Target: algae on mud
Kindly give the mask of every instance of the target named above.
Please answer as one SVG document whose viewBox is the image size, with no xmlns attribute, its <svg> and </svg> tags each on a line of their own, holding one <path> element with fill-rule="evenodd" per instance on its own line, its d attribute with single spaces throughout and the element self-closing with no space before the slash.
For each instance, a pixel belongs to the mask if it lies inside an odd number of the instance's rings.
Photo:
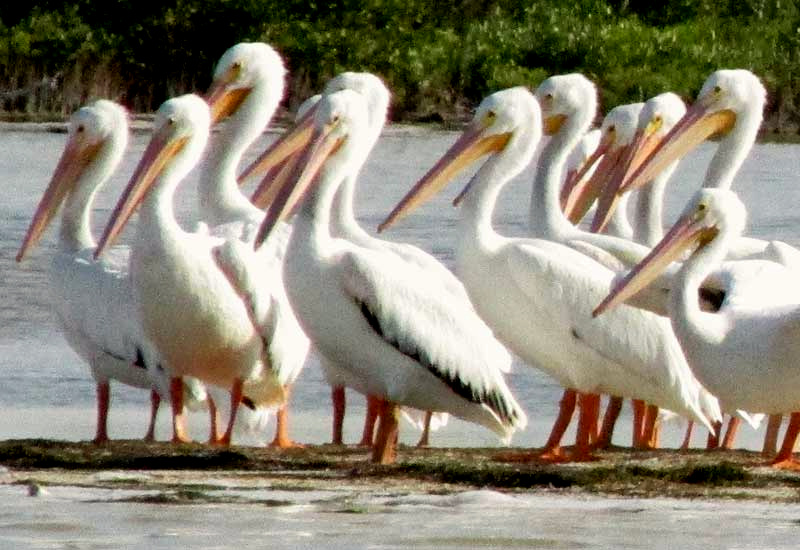
<svg viewBox="0 0 800 550">
<path fill-rule="evenodd" d="M 751 451 L 683 452 L 672 449 L 644 451 L 617 448 L 599 453 L 599 461 L 578 464 L 507 463 L 496 460 L 497 448 L 443 448 L 421 449 L 400 447 L 398 463 L 387 467 L 368 463 L 369 452 L 364 448 L 317 445 L 287 450 L 251 447 L 214 448 L 198 444 L 178 445 L 137 441 L 114 441 L 101 447 L 88 442 L 69 442 L 49 440 L 8 440 L 0 443 L 0 463 L 10 470 L 3 483 L 36 483 L 42 485 L 83 485 L 101 487 L 122 487 L 168 491 L 164 496 L 152 497 L 159 503 L 183 503 L 205 498 L 206 491 L 222 478 L 244 485 L 255 480 L 283 489 L 300 490 L 322 489 L 348 485 L 367 489 L 398 489 L 415 492 L 446 492 L 474 487 L 491 488 L 512 491 L 564 492 L 645 497 L 708 498 L 746 499 L 791 502 L 800 502 L 800 474 L 770 469 L 759 454 Z M 116 476 L 104 477 L 96 474 L 107 471 L 119 472 Z"/>
</svg>

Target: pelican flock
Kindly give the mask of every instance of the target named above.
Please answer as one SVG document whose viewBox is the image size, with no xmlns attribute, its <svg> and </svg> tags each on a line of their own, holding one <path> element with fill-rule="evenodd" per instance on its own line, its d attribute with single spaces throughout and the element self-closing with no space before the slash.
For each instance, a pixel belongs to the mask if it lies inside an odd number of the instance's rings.
<svg viewBox="0 0 800 550">
<path fill-rule="evenodd" d="M 91 230 L 92 207 L 96 194 L 118 167 L 128 142 L 128 113 L 122 106 L 107 100 L 98 100 L 78 110 L 71 118 L 66 145 L 47 189 L 38 206 L 16 259 L 21 262 L 39 240 L 63 202 L 63 208 L 57 249 L 51 260 L 49 274 L 56 316 L 66 340 L 77 354 L 88 363 L 96 383 L 97 405 L 97 424 L 94 442 L 101 443 L 108 441 L 107 423 L 110 404 L 110 384 L 112 380 L 151 391 L 151 414 L 145 440 L 154 439 L 156 418 L 162 396 L 168 396 L 167 380 L 161 359 L 137 320 L 128 270 L 129 248 L 120 246 L 111 251 L 103 261 L 96 261 L 93 257 L 96 246 Z M 206 402 L 207 395 L 197 380 L 186 380 L 187 402 L 196 404 Z"/>
<path fill-rule="evenodd" d="M 656 410 L 664 408 L 719 435 L 723 411 L 749 420 L 772 414 L 765 451 L 774 445 L 780 415 L 792 415 L 782 445 L 770 465 L 798 470 L 792 451 L 800 430 L 800 394 L 793 365 L 800 343 L 793 331 L 800 306 L 796 280 L 800 251 L 780 241 L 742 238 L 747 209 L 731 189 L 760 127 L 766 92 L 758 77 L 743 69 L 712 72 L 689 108 L 670 91 L 638 103 L 610 108 L 599 129 L 589 128 L 597 116 L 597 87 L 582 74 L 551 75 L 533 90 L 518 86 L 488 94 L 460 135 L 397 204 L 377 229 L 382 232 L 426 202 L 469 167 L 476 167 L 456 199 L 458 222 L 453 271 L 419 247 L 378 238 L 360 224 L 353 208 L 357 181 L 386 124 L 392 94 L 377 74 L 342 72 L 306 103 L 294 124 L 245 167 L 284 98 L 285 64 L 267 43 L 239 43 L 222 54 L 205 95 L 189 94 L 166 100 L 156 113 L 149 142 L 96 244 L 90 226 L 95 195 L 118 167 L 128 141 L 128 113 L 110 100 L 96 100 L 73 113 L 63 153 L 31 221 L 16 259 L 21 262 L 35 247 L 63 204 L 58 240 L 49 271 L 55 313 L 67 342 L 90 367 L 97 394 L 96 444 L 106 442 L 111 380 L 151 391 L 151 415 L 145 439 L 154 440 L 156 415 L 162 397 L 171 402 L 173 442 L 188 442 L 185 406 L 210 408 L 210 442 L 230 446 L 240 407 L 279 411 L 273 446 L 296 446 L 288 432 L 288 400 L 311 353 L 318 357 L 333 396 L 333 443 L 341 446 L 345 387 L 365 395 L 378 419 L 377 436 L 368 413 L 361 443 L 372 447 L 372 461 L 386 465 L 396 459 L 400 410 L 415 409 L 430 415 L 451 415 L 487 428 L 507 444 L 529 421 L 510 379 L 512 355 L 553 378 L 565 391 L 549 437 L 540 449 L 498 453 L 498 460 L 557 462 L 591 460 L 609 444 L 622 397 L 637 401 L 633 447 L 654 448 Z M 663 203 L 679 160 L 711 135 L 720 137 L 702 186 L 666 234 Z M 534 163 L 526 236 L 506 236 L 497 231 L 495 205 L 505 187 Z M 198 223 L 191 231 L 177 222 L 174 193 L 193 170 L 197 171 Z M 212 386 L 231 395 L 225 434 L 217 434 L 218 410 L 208 391 Z M 577 404 L 580 410 L 574 446 L 568 451 L 561 443 Z M 135 212 L 139 213 L 130 247 L 114 245 Z M 602 430 L 598 430 L 601 394 L 612 396 Z M 250 199 L 239 186 L 256 175 L 262 180 Z M 592 207 L 595 211 L 590 231 L 576 225 Z"/>
</svg>

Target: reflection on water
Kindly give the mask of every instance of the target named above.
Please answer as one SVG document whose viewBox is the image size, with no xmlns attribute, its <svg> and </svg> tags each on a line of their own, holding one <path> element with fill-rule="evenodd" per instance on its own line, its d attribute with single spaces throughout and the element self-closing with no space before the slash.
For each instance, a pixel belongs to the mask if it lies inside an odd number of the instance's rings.
<svg viewBox="0 0 800 550">
<path fill-rule="evenodd" d="M 224 512 L 216 505 L 174 506 L 166 513 L 157 505 L 97 502 L 115 499 L 88 491 L 52 488 L 51 495 L 35 499 L 20 496 L 20 486 L 0 486 L 4 501 L 15 505 L 0 507 L 0 540 L 19 547 L 49 547 L 59 542 L 78 547 L 143 546 L 168 549 L 210 543 L 209 534 L 224 535 L 224 547 L 259 539 L 277 548 L 319 547 L 364 548 L 461 548 L 465 546 L 547 548 L 668 548 L 695 546 L 710 548 L 745 547 L 747 539 L 775 549 L 795 539 L 797 508 L 726 504 L 523 496 L 476 503 L 432 497 L 429 503 L 367 495 L 365 515 L 309 501 L 273 508 L 225 504 Z M 94 432 L 94 387 L 88 372 L 62 339 L 50 314 L 45 274 L 56 231 L 49 229 L 44 242 L 20 265 L 13 259 L 66 138 L 64 134 L 0 132 L 0 167 L 5 193 L 0 205 L 0 285 L 0 367 L 5 381 L 0 386 L 0 438 L 43 437 L 87 440 Z M 363 172 L 357 196 L 357 214 L 370 231 L 456 137 L 454 133 L 410 130 L 390 133 L 381 140 Z M 749 157 L 734 187 L 750 209 L 750 234 L 799 245 L 798 218 L 793 206 L 800 203 L 796 180 L 798 148 L 792 145 L 761 145 Z M 458 182 L 384 237 L 414 243 L 451 263 L 457 213 L 449 202 L 457 191 Z M 552 421 L 560 389 L 540 372 L 517 362 L 510 382 L 532 421 L 528 429 L 515 438 L 515 445 L 541 446 Z M 293 437 L 301 441 L 322 442 L 329 438 L 329 395 L 315 359 L 309 362 L 293 393 Z M 141 391 L 114 386 L 110 427 L 112 437 L 141 437 L 146 427 L 147 394 Z M 495 222 L 504 234 L 524 235 L 531 173 L 526 174 L 503 195 Z M 672 219 L 700 181 L 713 146 L 707 144 L 681 165 L 667 198 L 667 217 Z M 135 135 L 121 170 L 98 198 L 95 223 L 98 233 L 143 148 L 147 135 Z M 432 438 L 435 445 L 496 445 L 496 440 L 488 431 L 454 420 Z M 345 435 L 352 441 L 359 436 L 363 398 L 351 394 Z M 180 190 L 179 215 L 188 228 L 193 225 L 195 200 L 192 180 Z M 667 446 L 679 443 L 683 426 L 679 421 L 664 434 Z M 757 449 L 760 435 L 743 428 L 740 445 Z M 197 412 L 191 419 L 195 437 L 205 438 L 205 417 Z M 630 440 L 629 423 L 623 417 L 614 440 L 623 445 Z M 162 411 L 158 437 L 168 435 L 166 411 Z M 412 443 L 417 436 L 405 428 L 403 438 Z"/>
</svg>

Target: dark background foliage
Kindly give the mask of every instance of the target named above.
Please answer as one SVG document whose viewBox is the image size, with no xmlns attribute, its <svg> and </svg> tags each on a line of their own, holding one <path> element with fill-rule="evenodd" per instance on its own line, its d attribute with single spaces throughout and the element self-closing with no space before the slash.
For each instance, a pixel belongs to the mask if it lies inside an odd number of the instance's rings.
<svg viewBox="0 0 800 550">
<path fill-rule="evenodd" d="M 5 115 L 29 118 L 62 117 L 93 97 L 112 97 L 136 112 L 151 112 L 165 99 L 182 92 L 206 90 L 216 61 L 225 49 L 239 41 L 265 40 L 282 53 L 290 70 L 285 107 L 291 109 L 341 70 L 368 70 L 383 76 L 393 92 L 392 115 L 398 121 L 460 120 L 487 93 L 513 85 L 534 86 L 549 74 L 581 71 L 598 83 L 604 110 L 621 103 L 641 100 L 670 89 L 690 100 L 710 72 L 718 68 L 749 68 L 763 79 L 770 93 L 766 128 L 795 135 L 800 127 L 800 12 L 795 2 L 783 0 L 579 0 L 535 0 L 528 2 L 505 0 L 339 0 L 324 2 L 293 0 L 167 0 L 157 3 L 116 0 L 78 0 L 70 2 L 4 2 L 0 8 L 0 109 Z"/>
</svg>

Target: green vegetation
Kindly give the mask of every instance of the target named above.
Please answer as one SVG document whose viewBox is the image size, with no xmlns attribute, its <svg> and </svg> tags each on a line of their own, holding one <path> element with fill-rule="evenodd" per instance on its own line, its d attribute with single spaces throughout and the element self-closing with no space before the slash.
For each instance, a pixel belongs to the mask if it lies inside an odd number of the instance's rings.
<svg viewBox="0 0 800 550">
<path fill-rule="evenodd" d="M 518 84 L 533 86 L 549 74 L 582 71 L 599 85 L 605 110 L 622 102 L 639 101 L 669 89 L 691 99 L 709 73 L 718 68 L 749 68 L 762 78 L 770 92 L 766 128 L 796 135 L 800 122 L 800 7 L 785 0 L 669 0 L 656 5 L 648 0 L 534 0 L 527 2 L 504 0 L 335 0 L 323 3 L 294 0 L 170 0 L 152 4 L 127 1 L 73 0 L 69 3 L 46 0 L 34 4 L 7 2 L 0 8 L 0 110 L 30 117 L 63 116 L 90 98 L 101 96 L 119 99 L 135 112 L 151 112 L 168 96 L 207 88 L 214 63 L 224 50 L 238 41 L 261 40 L 274 45 L 284 56 L 290 71 L 286 106 L 291 109 L 341 70 L 368 70 L 383 76 L 393 91 L 394 120 L 447 120 L 464 116 L 487 92 Z"/>
</svg>

